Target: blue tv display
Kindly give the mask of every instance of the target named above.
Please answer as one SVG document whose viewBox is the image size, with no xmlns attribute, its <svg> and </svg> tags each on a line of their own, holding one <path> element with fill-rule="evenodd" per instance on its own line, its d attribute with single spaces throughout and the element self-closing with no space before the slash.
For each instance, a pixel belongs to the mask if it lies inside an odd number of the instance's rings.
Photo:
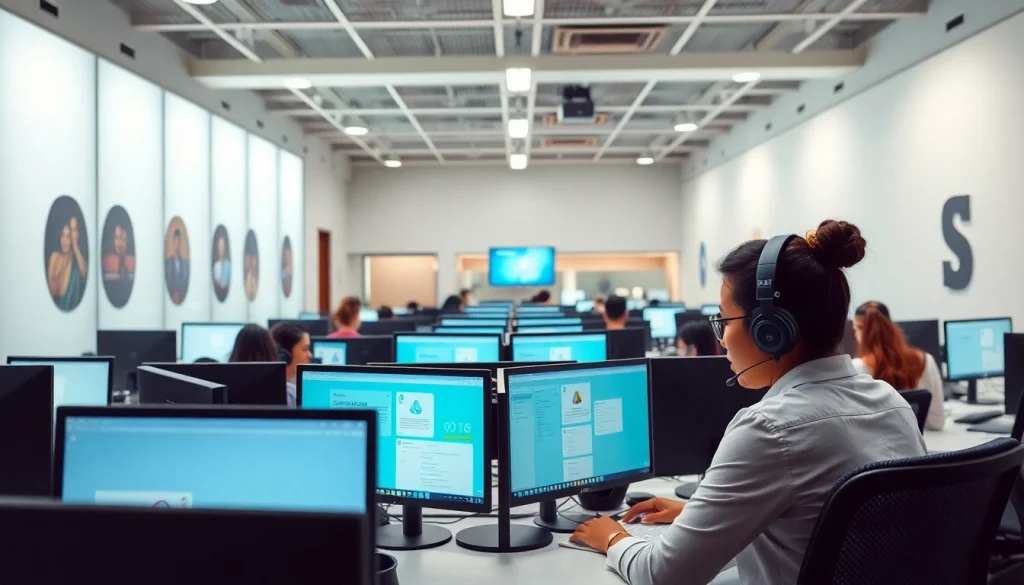
<svg viewBox="0 0 1024 585">
<path fill-rule="evenodd" d="M 491 248 L 489 256 L 489 281 L 491 286 L 515 286 L 519 287 L 542 286 L 552 286 L 555 282 L 555 249 L 551 247 L 522 247 L 518 248 Z"/>
</svg>

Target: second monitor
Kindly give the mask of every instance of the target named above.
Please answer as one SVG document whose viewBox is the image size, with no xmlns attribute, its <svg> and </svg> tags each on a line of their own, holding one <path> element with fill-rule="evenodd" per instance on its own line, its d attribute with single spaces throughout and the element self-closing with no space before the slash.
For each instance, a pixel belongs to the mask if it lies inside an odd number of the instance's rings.
<svg viewBox="0 0 1024 585">
<path fill-rule="evenodd" d="M 543 362 L 556 361 L 599 362 L 607 359 L 607 334 L 603 332 L 599 333 L 584 333 L 542 334 L 512 334 L 511 339 L 511 357 L 514 362 Z"/>
<path fill-rule="evenodd" d="M 501 361 L 502 336 L 491 334 L 396 334 L 394 338 L 395 348 L 395 359 L 396 363 L 414 364 L 495 362 Z"/>
</svg>

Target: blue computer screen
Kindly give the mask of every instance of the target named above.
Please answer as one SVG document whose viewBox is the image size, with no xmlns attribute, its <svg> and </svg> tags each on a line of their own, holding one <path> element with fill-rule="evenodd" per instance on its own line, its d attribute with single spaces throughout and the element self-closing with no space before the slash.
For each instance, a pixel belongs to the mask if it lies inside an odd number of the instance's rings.
<svg viewBox="0 0 1024 585">
<path fill-rule="evenodd" d="M 302 373 L 301 408 L 372 408 L 378 412 L 379 434 L 377 490 L 381 495 L 399 495 L 412 498 L 484 503 L 484 490 L 492 487 L 484 481 L 484 379 L 462 376 L 307 371 Z"/>
<path fill-rule="evenodd" d="M 379 320 L 379 314 L 377 310 L 370 308 L 361 308 L 359 314 L 361 322 L 375 322 Z"/>
<path fill-rule="evenodd" d="M 602 333 L 578 335 L 557 335 L 513 336 L 512 341 L 513 362 L 575 361 L 579 363 L 603 361 L 607 359 L 607 335 Z"/>
<path fill-rule="evenodd" d="M 580 301 L 576 303 L 576 311 L 582 313 L 588 313 L 594 311 L 594 304 L 595 304 L 593 300 L 586 301 Z"/>
<path fill-rule="evenodd" d="M 560 489 L 573 482 L 596 483 L 649 472 L 652 465 L 647 365 L 631 365 L 542 373 L 508 375 L 511 488 L 514 496 L 521 497 Z"/>
<path fill-rule="evenodd" d="M 464 312 L 467 314 L 498 313 L 507 313 L 511 312 L 511 304 L 507 305 L 485 305 L 466 307 Z"/>
<path fill-rule="evenodd" d="M 706 305 L 702 305 L 701 312 L 702 316 L 713 316 L 719 314 L 721 310 L 719 305 L 704 304 Z"/>
<path fill-rule="evenodd" d="M 555 249 L 550 247 L 524 247 L 522 248 L 491 248 L 489 256 L 489 281 L 491 286 L 549 286 L 555 284 Z"/>
<path fill-rule="evenodd" d="M 56 420 L 56 408 L 63 405 L 70 406 L 108 406 L 110 386 L 109 361 L 31 361 L 11 360 L 11 365 L 52 365 L 54 371 L 53 388 L 53 416 Z"/>
<path fill-rule="evenodd" d="M 543 316 L 551 314 L 561 314 L 561 308 L 557 306 L 525 306 L 517 308 L 517 312 L 520 316 L 527 315 L 534 315 Z"/>
<path fill-rule="evenodd" d="M 563 325 L 541 326 L 531 326 L 518 326 L 517 331 L 521 333 L 568 333 L 581 332 L 584 330 L 582 325 Z"/>
<path fill-rule="evenodd" d="M 507 321 L 510 314 L 510 311 L 503 309 L 500 311 L 470 312 L 465 313 L 462 317 L 465 319 L 479 320 L 484 319 L 490 320 L 499 319 L 503 321 Z"/>
<path fill-rule="evenodd" d="M 325 317 L 317 312 L 299 312 L 299 320 L 317 320 L 322 319 Z"/>
<path fill-rule="evenodd" d="M 367 423 L 360 421 L 116 416 L 112 417 L 71 417 L 67 419 L 63 473 L 63 500 L 67 502 L 171 507 L 267 509 L 364 513 L 366 507 Z"/>
<path fill-rule="evenodd" d="M 452 326 L 456 327 L 463 326 L 479 326 L 502 327 L 507 326 L 507 319 L 500 318 L 496 319 L 485 319 L 481 318 L 477 319 L 451 318 L 443 318 L 440 324 L 443 326 Z"/>
<path fill-rule="evenodd" d="M 316 340 L 312 345 L 313 354 L 314 358 L 319 358 L 321 364 L 330 365 L 345 365 L 347 362 L 347 345 L 345 341 L 323 340 Z"/>
<path fill-rule="evenodd" d="M 434 333 L 459 334 L 490 334 L 501 335 L 507 332 L 504 327 L 468 327 L 448 326 L 434 327 Z"/>
<path fill-rule="evenodd" d="M 212 359 L 218 362 L 224 363 L 228 362 L 238 333 L 243 328 L 243 324 L 191 323 L 182 324 L 181 361 L 185 363 L 193 363 L 200 359 Z"/>
<path fill-rule="evenodd" d="M 522 317 L 517 320 L 517 323 L 520 327 L 525 326 L 544 326 L 567 325 L 577 325 L 582 323 L 581 317 Z"/>
<path fill-rule="evenodd" d="M 959 322 L 946 322 L 947 377 L 952 380 L 1004 375 L 1004 334 L 1011 332 L 1012 328 L 1010 319 L 995 319 Z"/>
<path fill-rule="evenodd" d="M 455 335 L 433 336 L 401 335 L 396 337 L 396 362 L 408 364 L 455 363 L 494 362 L 500 361 L 501 338 L 497 335 Z"/>
<path fill-rule="evenodd" d="M 676 326 L 675 315 L 686 310 L 682 307 L 648 307 L 643 310 L 643 317 L 645 321 L 649 322 L 651 331 L 651 337 L 657 339 L 674 338 L 676 335 Z"/>
</svg>

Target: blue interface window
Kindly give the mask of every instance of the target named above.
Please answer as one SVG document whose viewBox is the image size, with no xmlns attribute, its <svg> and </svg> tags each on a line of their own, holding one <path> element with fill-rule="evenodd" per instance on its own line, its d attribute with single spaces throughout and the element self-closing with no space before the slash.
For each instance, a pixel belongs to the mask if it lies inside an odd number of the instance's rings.
<svg viewBox="0 0 1024 585">
<path fill-rule="evenodd" d="M 503 327 L 468 327 L 446 326 L 434 327 L 434 333 L 459 334 L 486 334 L 503 335 L 507 330 Z"/>
<path fill-rule="evenodd" d="M 489 254 L 489 283 L 493 286 L 547 286 L 555 284 L 555 249 L 548 247 L 529 247 L 527 248 L 491 248 Z"/>
<path fill-rule="evenodd" d="M 949 379 L 967 379 L 1003 375 L 1005 365 L 1004 360 L 1004 334 L 1013 331 L 1010 319 L 997 319 L 960 322 L 945 322 L 947 362 L 947 374 Z"/>
<path fill-rule="evenodd" d="M 347 345 L 345 341 L 318 340 L 313 343 L 313 352 L 314 358 L 319 358 L 321 364 L 330 365 L 345 365 L 347 358 Z"/>
<path fill-rule="evenodd" d="M 607 359 L 607 336 L 603 333 L 596 334 L 566 335 L 513 336 L 512 341 L 512 353 L 513 361 L 520 362 L 575 361 L 579 363 L 603 361 Z"/>
<path fill-rule="evenodd" d="M 464 318 L 475 320 L 486 319 L 490 320 L 499 319 L 503 321 L 507 321 L 510 313 L 508 310 L 503 309 L 500 311 L 474 312 L 468 312 L 463 315 Z"/>
<path fill-rule="evenodd" d="M 702 306 L 701 311 L 702 316 L 713 316 L 718 314 L 721 312 L 720 305 L 711 305 L 707 304 Z"/>
<path fill-rule="evenodd" d="M 324 420 L 157 417 L 71 417 L 67 418 L 63 475 L 63 498 L 65 502 L 146 506 L 150 507 L 262 509 L 364 513 L 366 506 L 367 425 L 361 421 L 328 421 Z"/>
<path fill-rule="evenodd" d="M 484 379 L 458 376 L 309 371 L 302 373 L 301 408 L 340 408 L 375 409 L 378 415 L 379 435 L 377 491 L 379 495 L 431 500 L 484 503 L 484 489 L 490 489 L 484 478 Z"/>
<path fill-rule="evenodd" d="M 401 335 L 396 337 L 396 362 L 408 364 L 452 363 L 500 362 L 501 337 L 496 335 L 475 335 L 431 336 Z"/>
<path fill-rule="evenodd" d="M 522 497 L 647 473 L 651 472 L 650 420 L 647 365 L 636 365 L 514 375 L 508 377 L 511 488 L 514 497 Z"/>
<path fill-rule="evenodd" d="M 496 319 L 478 319 L 448 318 L 444 318 L 440 321 L 442 326 L 456 326 L 454 327 L 471 325 L 475 327 L 478 326 L 503 327 L 507 325 L 507 319 L 500 318 Z"/>
<path fill-rule="evenodd" d="M 361 308 L 359 313 L 361 322 L 375 322 L 379 320 L 379 314 L 377 310 L 370 308 Z"/>
<path fill-rule="evenodd" d="M 549 326 L 534 326 L 518 326 L 517 331 L 521 333 L 568 333 L 581 332 L 584 330 L 582 325 L 571 325 Z"/>
<path fill-rule="evenodd" d="M 182 325 L 182 332 L 181 361 L 185 363 L 193 363 L 200 359 L 212 359 L 218 362 L 224 363 L 228 362 L 237 336 L 243 325 L 238 324 L 188 323 Z"/>
<path fill-rule="evenodd" d="M 11 361 L 11 365 L 52 365 L 54 371 L 53 388 L 53 416 L 55 421 L 57 407 L 62 406 L 107 406 L 109 397 L 109 364 L 105 361 Z"/>
<path fill-rule="evenodd" d="M 576 303 L 576 308 L 577 312 L 584 313 L 588 313 L 594 311 L 594 303 L 593 299 L 588 301 L 580 301 Z"/>
<path fill-rule="evenodd" d="M 658 339 L 675 338 L 677 330 L 675 318 L 676 314 L 684 311 L 685 309 L 681 307 L 648 307 L 643 310 L 643 317 L 645 321 L 649 322 L 651 331 L 651 336 Z"/>
<path fill-rule="evenodd" d="M 535 314 L 550 314 L 554 313 L 561 314 L 561 308 L 556 306 L 525 306 L 517 308 L 517 313 L 520 315 Z"/>
<path fill-rule="evenodd" d="M 568 325 L 577 325 L 582 323 L 581 317 L 553 317 L 549 318 L 541 317 L 524 317 L 517 320 L 518 326 L 545 326 Z"/>
<path fill-rule="evenodd" d="M 320 313 L 316 312 L 300 312 L 299 317 L 300 320 L 318 320 L 324 318 Z"/>
<path fill-rule="evenodd" d="M 511 304 L 507 305 L 484 305 L 468 307 L 465 308 L 465 313 L 470 314 L 495 313 L 503 313 L 508 314 L 511 310 Z"/>
</svg>

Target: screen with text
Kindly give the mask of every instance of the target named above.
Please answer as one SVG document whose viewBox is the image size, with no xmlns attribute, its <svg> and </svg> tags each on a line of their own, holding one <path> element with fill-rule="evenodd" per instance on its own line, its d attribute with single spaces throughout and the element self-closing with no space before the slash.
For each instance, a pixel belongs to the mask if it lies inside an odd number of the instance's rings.
<svg viewBox="0 0 1024 585">
<path fill-rule="evenodd" d="M 686 310 L 682 307 L 648 307 L 643 310 L 643 317 L 645 321 L 649 322 L 651 331 L 652 338 L 659 339 L 671 339 L 676 337 L 676 326 L 675 315 Z"/>
<path fill-rule="evenodd" d="M 1010 319 L 996 319 L 960 322 L 946 322 L 947 375 L 950 380 L 978 378 L 1003 375 L 1004 367 L 1004 334 L 1011 332 L 1012 327 Z"/>
<path fill-rule="evenodd" d="M 407 364 L 454 363 L 496 362 L 500 360 L 501 337 L 494 335 L 484 335 L 480 336 L 462 335 L 428 336 L 403 335 L 396 337 L 396 362 Z"/>
<path fill-rule="evenodd" d="M 574 361 L 581 363 L 603 361 L 607 359 L 607 336 L 603 333 L 584 335 L 553 335 L 519 336 L 513 337 L 512 344 L 513 362 L 523 362 Z"/>
<path fill-rule="evenodd" d="M 237 335 L 244 326 L 240 324 L 214 324 L 188 323 L 182 325 L 181 361 L 185 363 L 193 363 L 201 359 L 211 359 L 217 362 L 225 363 L 229 361 Z"/>
<path fill-rule="evenodd" d="M 328 365 L 345 365 L 347 356 L 347 345 L 344 341 L 318 340 L 313 343 L 313 352 L 314 358 L 319 358 L 321 364 Z"/>
</svg>

